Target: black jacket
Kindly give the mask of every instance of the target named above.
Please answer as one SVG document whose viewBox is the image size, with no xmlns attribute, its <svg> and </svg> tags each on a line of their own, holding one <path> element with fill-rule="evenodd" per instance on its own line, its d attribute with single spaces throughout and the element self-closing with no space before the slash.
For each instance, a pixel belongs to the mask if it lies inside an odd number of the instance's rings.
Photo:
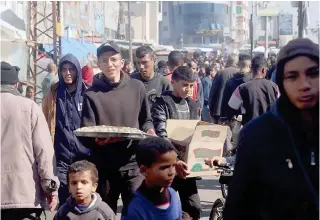
<svg viewBox="0 0 320 220">
<path fill-rule="evenodd" d="M 163 93 L 163 95 L 157 98 L 156 97 L 156 102 L 152 105 L 151 113 L 156 134 L 160 137 L 164 138 L 168 138 L 166 127 L 166 123 L 168 119 L 175 119 L 180 120 L 179 115 L 176 108 L 174 104 L 176 102 L 173 100 L 178 98 L 174 97 L 173 98 L 172 92 L 168 91 L 168 92 Z M 190 120 L 200 120 L 200 111 L 201 113 L 200 105 L 199 103 L 195 101 L 190 98 L 185 99 L 188 104 L 189 109 L 190 113 Z M 175 145 L 178 155 L 179 158 L 182 159 L 185 152 L 185 149 L 180 146 Z"/>
<path fill-rule="evenodd" d="M 232 115 L 237 115 L 241 112 L 235 111 L 229 107 L 228 103 L 233 93 L 236 89 L 240 85 L 249 81 L 252 79 L 252 73 L 242 73 L 240 72 L 235 74 L 234 75 L 231 79 L 230 78 L 227 82 L 224 90 L 223 95 L 221 110 L 220 117 L 225 117 L 229 120 L 234 116 Z"/>
<path fill-rule="evenodd" d="M 226 68 L 220 72 L 215 76 L 213 80 L 212 85 L 210 92 L 209 102 L 210 112 L 211 116 L 220 116 L 221 114 L 222 103 L 223 95 L 225 88 L 227 82 L 232 76 L 240 71 L 238 68 L 230 66 Z"/>
<path fill-rule="evenodd" d="M 224 211 L 224 220 L 245 219 L 268 220 L 288 219 L 293 220 L 314 220 L 319 219 L 319 214 L 317 210 L 319 207 L 319 178 L 319 136 L 315 135 L 311 139 L 306 137 L 305 133 L 301 128 L 298 117 L 287 117 L 291 113 L 285 109 L 292 109 L 293 108 L 284 107 L 278 100 L 271 110 L 260 117 L 248 123 L 241 131 L 239 143 L 237 150 L 237 156 L 234 175 L 228 189 L 228 195 Z M 316 166 L 311 166 L 311 149 L 314 148 Z M 315 134 L 319 133 L 319 127 Z"/>
</svg>

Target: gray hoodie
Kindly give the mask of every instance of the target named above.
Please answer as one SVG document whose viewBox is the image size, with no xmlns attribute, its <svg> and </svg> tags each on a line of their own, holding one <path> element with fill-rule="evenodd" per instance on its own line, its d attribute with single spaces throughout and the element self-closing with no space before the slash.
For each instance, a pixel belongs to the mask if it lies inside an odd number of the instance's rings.
<svg viewBox="0 0 320 220">
<path fill-rule="evenodd" d="M 102 200 L 99 194 L 98 193 L 94 193 L 93 195 L 92 193 L 93 199 L 93 200 L 87 209 L 81 211 L 76 205 L 73 198 L 69 197 L 65 204 L 62 205 L 59 209 L 54 218 L 54 220 L 115 220 L 115 215 L 111 208 L 104 202 Z"/>
</svg>

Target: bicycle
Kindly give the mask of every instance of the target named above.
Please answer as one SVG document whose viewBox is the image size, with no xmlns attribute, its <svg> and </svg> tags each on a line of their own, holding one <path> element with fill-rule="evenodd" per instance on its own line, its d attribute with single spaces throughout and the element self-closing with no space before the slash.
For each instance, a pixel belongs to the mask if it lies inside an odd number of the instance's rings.
<svg viewBox="0 0 320 220">
<path fill-rule="evenodd" d="M 228 184 L 231 180 L 233 175 L 233 167 L 229 164 L 228 164 L 221 166 L 214 164 L 217 168 L 222 170 L 222 171 L 219 178 L 219 182 L 221 186 L 222 198 L 218 198 L 214 203 L 211 210 L 209 220 L 223 220 L 223 211 L 225 204 L 225 200 L 227 196 L 228 192 Z"/>
</svg>

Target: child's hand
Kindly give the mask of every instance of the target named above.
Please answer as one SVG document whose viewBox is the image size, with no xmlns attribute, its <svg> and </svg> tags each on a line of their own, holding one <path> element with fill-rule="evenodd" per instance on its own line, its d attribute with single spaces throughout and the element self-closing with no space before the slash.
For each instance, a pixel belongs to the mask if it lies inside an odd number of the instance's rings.
<svg viewBox="0 0 320 220">
<path fill-rule="evenodd" d="M 58 196 L 54 194 L 50 194 L 52 195 L 47 195 L 46 197 L 50 212 L 52 212 L 56 209 L 58 202 Z"/>
<path fill-rule="evenodd" d="M 191 173 L 189 172 L 188 171 L 188 167 L 186 163 L 184 161 L 180 160 L 179 160 L 176 165 L 176 170 L 177 176 L 183 179 L 186 179 L 186 175 L 187 176 Z"/>
<path fill-rule="evenodd" d="M 221 157 L 214 157 L 212 158 L 206 158 L 205 160 L 205 164 L 212 168 L 214 165 L 215 164 L 219 165 L 220 166 L 226 163 L 226 162 L 225 158 Z"/>
</svg>

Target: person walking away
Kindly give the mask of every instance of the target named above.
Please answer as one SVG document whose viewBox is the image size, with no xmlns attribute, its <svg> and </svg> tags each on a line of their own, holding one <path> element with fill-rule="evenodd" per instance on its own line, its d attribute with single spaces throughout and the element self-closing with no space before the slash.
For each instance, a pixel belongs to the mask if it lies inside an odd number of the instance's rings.
<svg viewBox="0 0 320 220">
<path fill-rule="evenodd" d="M 182 53 L 178 51 L 174 50 L 175 51 L 171 51 L 168 56 L 167 67 L 168 65 L 169 72 L 165 77 L 169 79 L 170 82 L 172 82 L 171 78 L 174 71 L 177 67 L 185 65 L 184 64 L 184 58 Z"/>
<path fill-rule="evenodd" d="M 82 75 L 82 79 L 86 87 L 89 88 L 92 84 L 94 75 L 93 68 L 91 67 L 92 66 L 86 65 L 81 69 Z"/>
<path fill-rule="evenodd" d="M 96 74 L 94 78 L 93 84 L 86 92 L 84 96 L 84 100 L 81 127 L 102 125 L 128 127 L 139 129 L 151 135 L 155 135 L 148 101 L 145 87 L 142 82 L 132 78 L 121 71 L 124 64 L 122 57 L 120 48 L 114 43 L 104 43 L 97 49 L 98 65 L 102 73 Z M 143 181 L 143 177 L 140 172 L 135 157 L 135 151 L 138 143 L 127 139 L 113 138 L 104 139 L 84 138 L 82 140 L 83 144 L 92 150 L 91 158 L 92 162 L 96 165 L 99 172 L 99 181 L 98 192 L 115 213 L 117 212 L 117 203 L 120 193 L 123 203 L 123 213 L 125 213 L 127 206 L 133 195 L 133 194 Z M 108 192 L 106 184 L 108 180 Z"/>
<path fill-rule="evenodd" d="M 269 220 L 280 219 L 313 220 L 319 219 L 319 46 L 308 39 L 299 38 L 291 41 L 279 51 L 277 62 L 277 82 L 281 95 L 275 104 L 266 113 L 250 122 L 242 129 L 238 146 L 235 168 L 232 180 L 228 187 L 228 194 L 223 215 L 224 220 L 245 219 L 262 219 Z"/>
<path fill-rule="evenodd" d="M 35 96 L 34 87 L 32 86 L 27 86 L 26 91 L 26 98 L 28 98 L 34 101 L 35 101 Z"/>
<path fill-rule="evenodd" d="M 225 87 L 226 83 L 234 74 L 239 72 L 240 71 L 237 67 L 238 62 L 240 58 L 236 55 L 233 54 L 228 56 L 227 67 L 219 72 L 213 80 L 209 98 L 209 102 L 210 114 L 213 119 L 214 123 L 219 123 L 221 113 L 222 103 L 223 94 Z"/>
<path fill-rule="evenodd" d="M 202 80 L 203 89 L 204 97 L 204 103 L 202 111 L 202 120 L 208 122 L 212 122 L 211 119 L 209 111 L 209 97 L 213 79 L 216 73 L 216 70 L 212 67 L 207 67 L 206 70 L 206 75 Z"/>
<path fill-rule="evenodd" d="M 85 160 L 81 160 L 83 161 L 78 161 L 70 165 L 67 172 L 68 180 L 68 187 L 70 192 L 72 196 L 68 198 L 65 204 L 61 206 L 55 215 L 53 220 L 61 220 L 66 219 L 81 220 L 86 219 L 115 220 L 115 214 L 107 204 L 103 202 L 100 196 L 96 191 L 98 184 L 98 173 L 97 169 L 95 165 Z"/>
<path fill-rule="evenodd" d="M 43 111 L 49 127 L 54 144 L 58 175 L 60 182 L 61 182 L 59 190 L 59 204 L 62 205 L 69 196 L 69 193 L 67 185 L 67 171 L 69 166 L 75 161 L 85 159 L 89 156 L 90 151 L 81 144 L 76 136 L 75 137 L 74 131 L 80 127 L 83 99 L 83 95 L 86 88 L 82 80 L 80 64 L 76 57 L 71 54 L 68 54 L 60 59 L 58 71 L 59 81 L 55 84 L 53 84 L 50 90 L 45 97 L 43 105 Z"/>
<path fill-rule="evenodd" d="M 199 103 L 193 100 L 188 96 L 194 85 L 195 80 L 195 76 L 189 67 L 183 66 L 178 68 L 173 72 L 172 79 L 173 91 L 164 93 L 163 92 L 162 96 L 157 98 L 151 110 L 154 127 L 158 136 L 167 139 L 168 135 L 166 129 L 166 124 L 168 119 L 189 120 L 199 120 L 201 112 Z M 172 186 L 179 194 L 182 205 L 182 210 L 190 215 L 194 219 L 200 219 L 201 205 L 196 183 L 196 178 L 186 178 L 189 173 L 188 172 L 187 164 L 182 159 L 186 150 L 185 146 L 178 145 L 173 143 L 176 148 L 177 148 L 179 160 L 176 165 L 177 176 L 175 178 Z"/>
<path fill-rule="evenodd" d="M 43 98 L 44 98 L 50 89 L 53 84 L 57 83 L 59 79 L 57 75 L 57 68 L 55 64 L 54 63 L 50 63 L 49 65 L 48 63 L 47 69 L 48 73 L 47 74 L 44 78 L 41 84 L 42 88 L 42 90 Z"/>
<path fill-rule="evenodd" d="M 42 212 L 47 204 L 51 212 L 57 207 L 57 201 L 59 182 L 54 171 L 54 155 L 52 143 L 48 127 L 40 107 L 33 101 L 24 97 L 17 89 L 19 80 L 16 68 L 5 62 L 1 62 L 1 132 L 1 219 L 6 220 L 39 219 Z"/>
<path fill-rule="evenodd" d="M 130 219 L 153 220 L 163 220 L 182 219 L 181 203 L 175 190 L 170 187 L 174 180 L 175 174 L 176 173 L 175 168 L 177 161 L 177 154 L 172 144 L 167 140 L 157 137 L 151 137 L 141 141 L 137 150 L 137 160 L 141 173 L 144 175 L 145 179 L 142 184 L 136 192 L 134 197 L 129 205 L 127 216 L 122 216 L 122 220 Z"/>
<path fill-rule="evenodd" d="M 221 108 L 220 119 L 221 121 L 229 123 L 230 122 L 232 118 L 227 118 L 227 114 L 229 107 L 228 103 L 233 93 L 239 85 L 240 85 L 251 80 L 252 79 L 251 66 L 251 59 L 249 55 L 243 54 L 239 55 L 239 63 L 238 65 L 240 69 L 240 71 L 232 76 L 227 82 L 223 93 L 222 104 Z M 232 127 L 234 126 L 230 126 L 233 131 Z"/>
<path fill-rule="evenodd" d="M 169 70 L 167 66 L 167 62 L 163 60 L 160 60 L 157 65 L 158 70 L 157 71 L 164 76 L 168 74 L 169 72 Z"/>
<path fill-rule="evenodd" d="M 251 81 L 241 84 L 233 93 L 230 99 L 228 104 L 230 108 L 227 112 L 228 118 L 234 118 L 241 108 L 243 108 L 242 117 L 242 125 L 246 124 L 250 121 L 258 117 L 267 111 L 267 110 L 277 99 L 279 97 L 278 86 L 274 83 L 266 79 L 265 78 L 267 70 L 267 63 L 263 57 L 257 57 L 253 58 L 251 68 L 253 74 L 253 78 Z"/>
<path fill-rule="evenodd" d="M 137 65 L 139 73 L 134 73 L 130 75 L 131 77 L 140 81 L 143 83 L 146 89 L 147 95 L 149 102 L 151 108 L 153 102 L 154 102 L 156 97 L 160 96 L 164 91 L 172 90 L 171 82 L 165 77 L 159 73 L 155 71 L 156 56 L 155 55 L 153 50 L 148 46 L 142 46 L 138 48 L 137 47 L 136 53 Z"/>
</svg>

